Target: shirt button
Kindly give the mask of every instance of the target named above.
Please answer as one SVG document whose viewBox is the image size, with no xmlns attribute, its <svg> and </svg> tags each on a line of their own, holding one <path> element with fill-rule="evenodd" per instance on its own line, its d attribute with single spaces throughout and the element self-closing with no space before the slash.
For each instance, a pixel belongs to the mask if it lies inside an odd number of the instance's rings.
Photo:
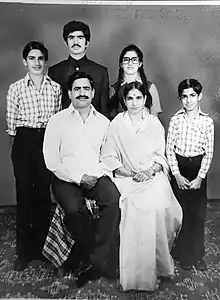
<svg viewBox="0 0 220 300">
<path fill-rule="evenodd" d="M 76 71 L 79 71 L 79 67 L 76 67 Z"/>
</svg>

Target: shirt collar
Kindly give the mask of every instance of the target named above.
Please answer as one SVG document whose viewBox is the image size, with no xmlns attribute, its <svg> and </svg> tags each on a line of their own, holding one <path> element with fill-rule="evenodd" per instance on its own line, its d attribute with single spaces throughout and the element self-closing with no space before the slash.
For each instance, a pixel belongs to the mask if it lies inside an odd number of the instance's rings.
<svg viewBox="0 0 220 300">
<path fill-rule="evenodd" d="M 24 78 L 24 81 L 26 86 L 30 86 L 29 85 L 32 81 L 32 80 L 29 73 L 28 72 Z M 46 74 L 44 74 L 42 85 L 43 85 L 45 81 L 51 82 L 52 81 L 50 77 Z"/>
<path fill-rule="evenodd" d="M 90 104 L 91 109 L 90 114 L 94 114 L 94 115 L 98 116 L 98 112 L 92 104 Z M 71 103 L 68 108 L 69 112 L 72 114 L 73 113 L 74 114 L 77 110 L 73 107 L 72 103 Z"/>
<path fill-rule="evenodd" d="M 69 55 L 68 60 L 68 61 L 71 65 L 75 66 L 79 65 L 80 66 L 87 64 L 88 59 L 86 55 L 84 55 L 81 59 L 77 60 L 73 58 L 73 57 Z"/>
<path fill-rule="evenodd" d="M 183 108 L 181 109 L 174 114 L 176 115 L 182 114 L 186 115 L 185 109 Z M 200 115 L 207 116 L 208 114 L 201 111 L 200 107 L 197 115 Z"/>
</svg>

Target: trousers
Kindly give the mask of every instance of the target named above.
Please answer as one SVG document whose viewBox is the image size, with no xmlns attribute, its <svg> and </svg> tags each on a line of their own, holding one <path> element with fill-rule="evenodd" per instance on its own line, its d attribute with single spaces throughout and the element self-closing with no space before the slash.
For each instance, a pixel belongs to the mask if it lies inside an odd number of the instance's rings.
<svg viewBox="0 0 220 300">
<path fill-rule="evenodd" d="M 74 183 L 69 183 L 61 180 L 54 176 L 52 178 L 52 190 L 57 201 L 63 209 L 65 213 L 64 223 L 76 242 L 72 250 L 73 251 L 77 249 L 72 256 L 76 255 L 75 259 L 85 260 L 89 260 L 94 267 L 102 272 L 111 272 L 111 274 L 117 271 L 118 266 L 119 236 L 119 223 L 120 219 L 119 202 L 120 195 L 114 183 L 113 183 L 108 176 L 99 178 L 95 186 L 90 190 L 85 191 L 82 187 Z M 92 221 L 85 202 L 85 197 L 96 200 L 96 203 L 99 208 L 99 219 Z"/>
<path fill-rule="evenodd" d="M 171 182 L 172 187 L 175 195 L 181 206 L 183 210 L 183 221 L 181 230 L 178 236 L 171 253 L 173 257 L 183 264 L 193 264 L 202 259 L 205 254 L 204 241 L 204 228 L 206 215 L 207 205 L 206 186 L 207 188 L 207 178 L 203 179 L 201 185 L 200 189 L 194 190 L 183 190 L 179 188 L 174 177 L 172 177 Z M 196 178 L 201 165 L 202 155 L 197 156 L 189 158 L 180 156 L 181 155 L 176 154 L 177 159 L 179 168 L 181 174 L 190 181 Z"/>
<path fill-rule="evenodd" d="M 18 256 L 31 259 L 38 258 L 41 254 L 46 237 L 49 228 L 50 220 L 51 203 L 49 186 L 50 186 L 51 173 L 46 167 L 44 160 L 42 149 L 45 129 L 41 129 L 22 127 L 18 127 L 12 148 L 11 156 L 12 160 L 16 186 L 16 199 L 17 203 L 16 212 L 16 252 Z"/>
</svg>

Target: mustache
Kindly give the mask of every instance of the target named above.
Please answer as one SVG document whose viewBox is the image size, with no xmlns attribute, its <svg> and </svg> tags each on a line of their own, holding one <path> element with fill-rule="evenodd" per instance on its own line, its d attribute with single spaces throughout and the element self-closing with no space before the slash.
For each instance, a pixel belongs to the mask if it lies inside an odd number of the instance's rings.
<svg viewBox="0 0 220 300">
<path fill-rule="evenodd" d="M 85 95 L 86 96 L 78 96 L 75 98 L 80 100 L 81 99 L 89 99 L 89 97 Z"/>
<path fill-rule="evenodd" d="M 75 46 L 82 47 L 78 44 L 74 44 L 73 43 L 72 48 Z"/>
</svg>

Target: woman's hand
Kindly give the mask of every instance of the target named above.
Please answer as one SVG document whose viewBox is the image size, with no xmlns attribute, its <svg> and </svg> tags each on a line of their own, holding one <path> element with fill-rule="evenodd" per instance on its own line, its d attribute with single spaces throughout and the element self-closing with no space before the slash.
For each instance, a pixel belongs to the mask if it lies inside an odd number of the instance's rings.
<svg viewBox="0 0 220 300">
<path fill-rule="evenodd" d="M 150 175 L 145 174 L 145 172 L 143 171 L 136 173 L 132 178 L 134 181 L 139 182 L 147 181 L 153 177 L 148 176 Z"/>
</svg>

